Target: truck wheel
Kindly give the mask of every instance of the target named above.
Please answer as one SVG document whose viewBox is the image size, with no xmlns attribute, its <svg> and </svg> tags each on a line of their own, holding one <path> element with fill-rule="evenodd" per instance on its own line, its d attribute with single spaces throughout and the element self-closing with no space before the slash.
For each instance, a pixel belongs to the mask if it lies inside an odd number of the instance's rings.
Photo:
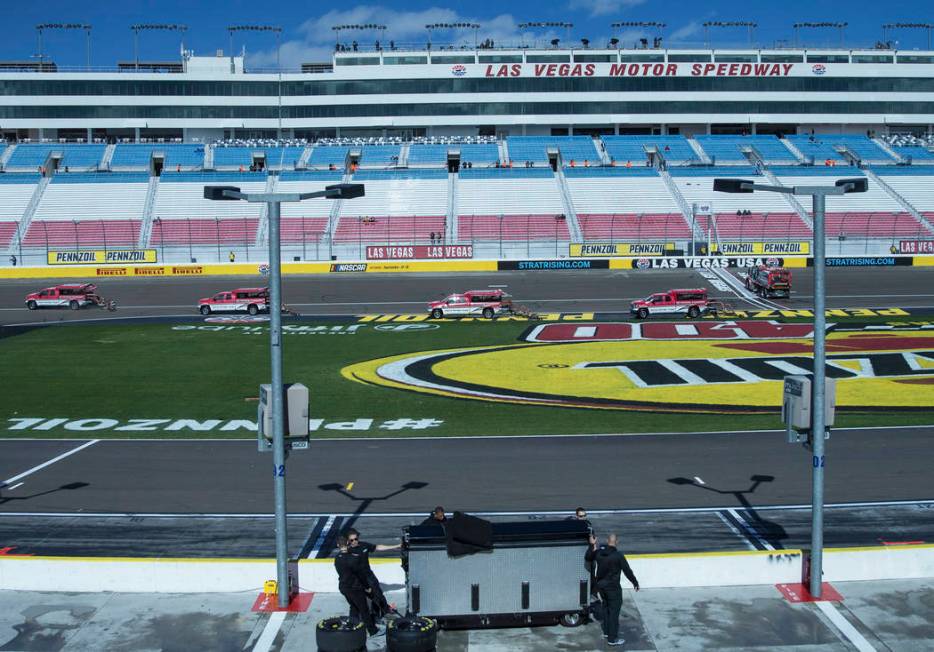
<svg viewBox="0 0 934 652">
<path fill-rule="evenodd" d="M 700 316 L 700 309 L 696 306 L 690 306 L 688 310 L 688 315 L 690 318 L 695 319 Z"/>
<path fill-rule="evenodd" d="M 249 304 L 247 310 L 247 312 L 251 315 L 257 315 L 259 311 L 258 306 L 255 304 Z"/>
<path fill-rule="evenodd" d="M 433 309 L 431 312 L 431 317 L 434 319 L 441 319 L 443 316 L 443 311 L 440 309 Z"/>
<path fill-rule="evenodd" d="M 29 300 L 26 305 L 29 310 L 36 310 L 38 306 L 37 302 L 34 300 Z"/>
<path fill-rule="evenodd" d="M 494 315 L 494 311 L 492 308 L 486 307 L 488 308 L 484 308 L 482 312 L 482 316 L 487 319 L 492 319 Z"/>
<path fill-rule="evenodd" d="M 69 308 L 72 310 L 77 310 L 81 307 L 80 306 L 79 302 L 76 300 L 71 300 L 69 303 Z"/>
<path fill-rule="evenodd" d="M 202 305 L 199 310 L 202 315 L 208 315 L 212 312 L 210 306 L 206 305 Z"/>
<path fill-rule="evenodd" d="M 645 319 L 647 318 L 649 314 L 647 308 L 642 307 L 644 308 L 639 308 L 637 312 L 637 317 L 640 319 Z"/>
<path fill-rule="evenodd" d="M 573 613 L 568 613 L 561 616 L 559 620 L 560 624 L 565 627 L 577 627 L 583 623 L 583 618 L 580 612 L 575 612 Z"/>
</svg>

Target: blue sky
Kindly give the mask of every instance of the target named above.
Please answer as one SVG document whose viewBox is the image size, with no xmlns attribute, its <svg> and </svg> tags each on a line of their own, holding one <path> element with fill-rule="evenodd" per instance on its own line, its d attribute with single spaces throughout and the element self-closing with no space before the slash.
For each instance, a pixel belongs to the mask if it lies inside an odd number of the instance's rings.
<svg viewBox="0 0 934 652">
<path fill-rule="evenodd" d="M 881 24 L 888 22 L 934 22 L 934 4 L 929 1 L 907 0 L 888 7 L 885 2 L 823 2 L 792 0 L 778 2 L 615 0 L 555 0 L 550 3 L 516 0 L 508 3 L 480 0 L 468 4 L 421 1 L 344 4 L 227 0 L 220 2 L 165 0 L 95 0 L 83 2 L 48 0 L 44 2 L 12 2 L 4 11 L 5 27 L 0 53 L 1 60 L 25 60 L 37 52 L 35 24 L 77 22 L 92 24 L 92 65 L 113 67 L 116 61 L 133 59 L 133 38 L 129 26 L 135 23 L 182 23 L 190 27 L 184 43 L 200 55 L 228 49 L 228 24 L 262 24 L 283 26 L 282 63 L 295 68 L 300 62 L 328 60 L 334 44 L 333 25 L 373 23 L 387 25 L 385 41 L 425 44 L 427 23 L 475 22 L 481 24 L 479 39 L 491 38 L 498 44 L 558 37 L 566 41 L 565 30 L 519 30 L 522 22 L 563 21 L 574 23 L 570 38 L 576 45 L 583 36 L 599 46 L 615 35 L 629 48 L 640 36 L 656 36 L 633 29 L 614 33 L 609 24 L 624 21 L 656 21 L 668 24 L 662 32 L 665 45 L 704 45 L 703 21 L 756 21 L 759 25 L 754 38 L 762 47 L 772 47 L 779 41 L 793 42 L 793 22 L 848 21 L 845 35 L 849 47 L 869 47 L 882 38 Z M 44 51 L 60 66 L 84 66 L 86 58 L 84 32 L 46 32 Z M 179 38 L 174 34 L 154 32 L 140 35 L 140 59 L 177 60 Z M 251 66 L 266 66 L 275 62 L 274 38 L 267 34 L 251 34 L 235 40 L 235 50 L 245 45 Z M 711 44 L 722 47 L 747 45 L 746 29 L 711 29 Z M 928 38 L 925 30 L 900 30 L 890 36 L 904 49 L 925 49 Z M 838 44 L 837 30 L 802 30 L 802 41 L 814 46 Z M 436 33 L 435 42 L 472 42 L 473 36 L 463 32 Z M 371 46 L 376 34 L 372 32 L 346 33 L 345 42 L 354 39 Z"/>
</svg>

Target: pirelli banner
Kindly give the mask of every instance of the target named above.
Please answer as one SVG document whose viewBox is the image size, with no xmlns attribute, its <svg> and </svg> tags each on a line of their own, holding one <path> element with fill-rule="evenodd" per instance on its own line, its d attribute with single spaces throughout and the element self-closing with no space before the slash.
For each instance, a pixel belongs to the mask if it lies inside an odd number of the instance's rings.
<svg viewBox="0 0 934 652">
<path fill-rule="evenodd" d="M 662 256 L 675 249 L 675 243 L 572 243 L 569 247 L 569 256 L 574 257 L 597 257 L 601 258 L 616 257 L 649 256 Z"/>
<path fill-rule="evenodd" d="M 811 242 L 807 241 L 798 241 L 794 242 L 722 242 L 718 245 L 713 244 L 713 251 L 728 256 L 761 256 L 809 255 Z"/>
<path fill-rule="evenodd" d="M 86 264 L 91 265 L 157 263 L 157 249 L 119 249 L 115 250 L 52 250 L 47 252 L 47 264 L 52 265 L 67 265 Z"/>
</svg>

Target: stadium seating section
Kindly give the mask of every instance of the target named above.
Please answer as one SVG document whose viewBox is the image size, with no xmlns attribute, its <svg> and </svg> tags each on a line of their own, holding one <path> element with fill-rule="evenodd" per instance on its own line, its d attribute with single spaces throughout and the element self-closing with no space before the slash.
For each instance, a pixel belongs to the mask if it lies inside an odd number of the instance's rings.
<svg viewBox="0 0 934 652">
<path fill-rule="evenodd" d="M 698 157 L 684 137 L 678 136 L 621 135 L 621 136 L 602 136 L 607 153 L 618 165 L 630 161 L 634 164 L 640 163 L 644 164 L 647 158 L 645 146 L 654 146 L 662 154 L 666 161 L 672 164 L 680 164 L 692 161 L 697 161 Z"/>
<path fill-rule="evenodd" d="M 601 158 L 595 147 L 592 139 L 588 136 L 555 137 L 537 136 L 520 136 L 507 138 L 507 146 L 510 159 L 514 165 L 521 165 L 526 161 L 531 161 L 543 165 L 548 163 L 547 149 L 552 148 L 559 150 L 564 165 L 569 165 L 571 160 L 581 164 L 587 161 L 594 165 L 599 164 Z"/>
<path fill-rule="evenodd" d="M 116 145 L 110 164 L 112 169 L 116 170 L 125 169 L 148 169 L 153 153 L 160 153 L 164 155 L 164 169 L 169 170 L 175 169 L 179 166 L 184 169 L 201 169 L 204 164 L 204 146 L 195 144 L 174 144 L 152 143 L 150 144 L 122 144 Z"/>
<path fill-rule="evenodd" d="M 459 149 L 463 146 L 452 145 L 426 144 L 414 144 L 409 147 L 408 157 L 407 161 L 410 166 L 444 166 L 447 162 L 447 153 L 449 149 Z"/>
<path fill-rule="evenodd" d="M 718 164 L 732 163 L 748 164 L 749 160 L 744 151 L 752 148 L 767 164 L 796 163 L 796 157 L 778 138 L 768 135 L 750 135 L 746 136 L 728 135 L 702 135 L 695 138 L 708 156 Z"/>
<path fill-rule="evenodd" d="M 319 145 L 314 147 L 309 162 L 309 166 L 313 168 L 326 168 L 331 164 L 343 170 L 350 147 Z"/>
</svg>

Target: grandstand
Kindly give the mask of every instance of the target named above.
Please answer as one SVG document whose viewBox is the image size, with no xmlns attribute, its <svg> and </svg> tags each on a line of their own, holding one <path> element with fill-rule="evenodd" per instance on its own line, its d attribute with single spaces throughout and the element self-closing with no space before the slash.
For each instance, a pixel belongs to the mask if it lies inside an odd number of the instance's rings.
<svg viewBox="0 0 934 652">
<path fill-rule="evenodd" d="M 514 165 L 522 165 L 526 160 L 536 164 L 547 165 L 549 161 L 547 153 L 549 149 L 554 149 L 559 151 L 564 165 L 570 165 L 571 160 L 583 165 L 585 161 L 593 165 L 600 164 L 601 158 L 594 145 L 593 139 L 587 136 L 550 137 L 536 136 L 510 136 L 506 141 L 510 159 Z"/>
<path fill-rule="evenodd" d="M 817 165 L 824 161 L 833 161 L 837 163 L 846 163 L 846 159 L 831 145 L 831 140 L 832 136 L 819 135 L 794 135 L 788 136 L 788 140 L 804 155 L 806 159 L 811 160 Z"/>
<path fill-rule="evenodd" d="M 495 143 L 487 143 L 485 144 L 466 144 L 458 145 L 457 148 L 460 151 L 461 163 L 468 163 L 475 164 L 479 166 L 490 166 L 500 161 L 499 149 Z"/>
<path fill-rule="evenodd" d="M 660 152 L 666 161 L 672 165 L 681 165 L 693 162 L 699 162 L 697 154 L 684 137 L 680 136 L 620 135 L 622 136 L 603 136 L 602 140 L 609 157 L 619 165 L 630 161 L 633 165 L 644 164 L 648 159 L 646 151 L 650 147 Z"/>
<path fill-rule="evenodd" d="M 343 170 L 346 164 L 350 148 L 346 146 L 319 145 L 314 146 L 309 162 L 309 167 L 314 168 L 326 168 L 333 166 L 339 169 Z"/>
<path fill-rule="evenodd" d="M 34 174 L 0 174 L 0 246 L 8 246 L 11 242 L 21 219 L 35 192 L 40 178 Z"/>
<path fill-rule="evenodd" d="M 16 146 L 5 166 L 7 171 L 35 171 L 41 166 L 45 166 L 51 156 L 60 154 L 59 166 L 63 169 L 67 167 L 76 171 L 97 169 L 103 156 L 105 149 L 105 145 L 91 144 L 87 145 L 77 144 L 20 144 Z"/>
<path fill-rule="evenodd" d="M 138 242 L 149 178 L 146 174 L 69 173 L 55 175 L 43 194 L 21 244 L 24 248 L 120 246 L 135 246 Z"/>
<path fill-rule="evenodd" d="M 193 144 L 163 143 L 149 143 L 145 144 L 120 144 L 116 145 L 110 166 L 113 171 L 149 169 L 154 154 L 163 156 L 164 169 L 189 171 L 203 168 L 205 150 L 203 145 Z"/>
<path fill-rule="evenodd" d="M 459 146 L 452 146 L 437 144 L 413 144 L 409 146 L 407 164 L 414 167 L 425 166 L 445 166 L 447 162 L 448 149 L 459 149 Z"/>
<path fill-rule="evenodd" d="M 729 164 L 737 164 L 748 165 L 750 161 L 745 152 L 754 151 L 767 165 L 795 164 L 796 159 L 793 153 L 784 145 L 780 139 L 770 135 L 699 135 L 696 140 L 706 154 L 718 165 Z"/>
</svg>

